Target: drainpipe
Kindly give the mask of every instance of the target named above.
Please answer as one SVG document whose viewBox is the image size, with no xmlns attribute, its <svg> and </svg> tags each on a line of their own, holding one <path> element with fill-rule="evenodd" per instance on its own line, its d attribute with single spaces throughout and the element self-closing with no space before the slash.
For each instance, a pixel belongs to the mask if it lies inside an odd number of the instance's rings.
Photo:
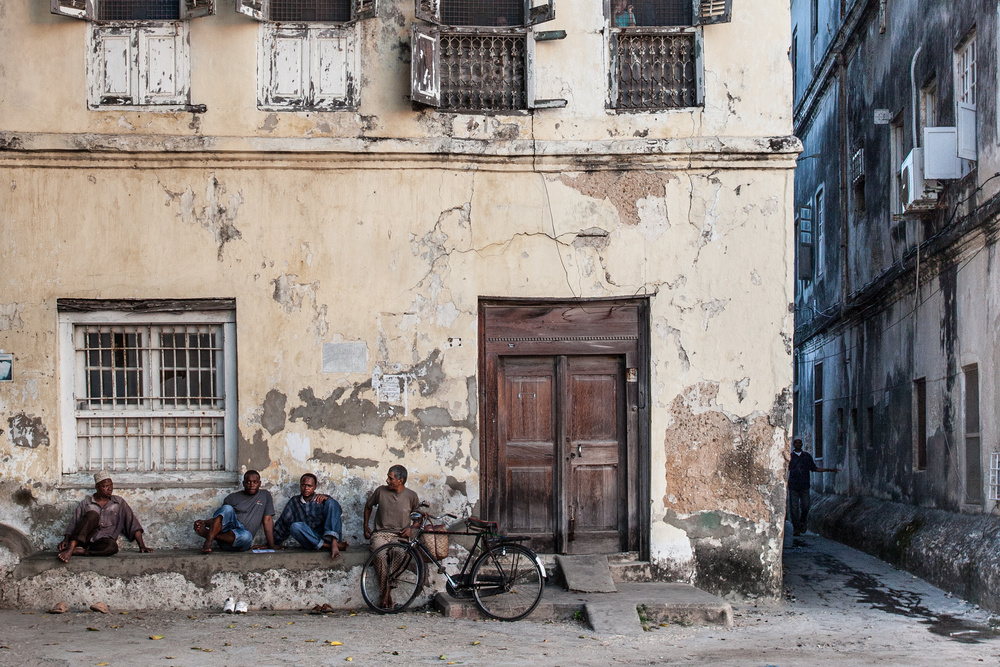
<svg viewBox="0 0 1000 667">
<path fill-rule="evenodd" d="M 919 114 L 918 97 L 916 79 L 916 63 L 923 46 L 919 45 L 915 51 L 911 60 L 910 72 L 911 88 L 912 118 L 913 116 L 912 128 L 913 148 L 919 148 L 919 143 L 918 133 Z"/>
</svg>

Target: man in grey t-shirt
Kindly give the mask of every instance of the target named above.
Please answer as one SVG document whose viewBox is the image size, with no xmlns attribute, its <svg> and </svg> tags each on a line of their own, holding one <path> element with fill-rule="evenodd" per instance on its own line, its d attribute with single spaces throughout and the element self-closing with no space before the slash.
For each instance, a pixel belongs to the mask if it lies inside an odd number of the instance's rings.
<svg viewBox="0 0 1000 667">
<path fill-rule="evenodd" d="M 202 553 L 210 553 L 214 542 L 218 542 L 219 547 L 226 551 L 245 551 L 251 549 L 254 535 L 263 523 L 267 546 L 274 550 L 273 523 L 274 508 L 272 496 L 268 491 L 260 489 L 261 481 L 258 471 L 251 470 L 246 472 L 243 478 L 243 490 L 228 495 L 220 509 L 216 511 L 210 520 L 197 520 L 194 525 L 195 532 L 205 539 L 202 549 Z"/>
</svg>

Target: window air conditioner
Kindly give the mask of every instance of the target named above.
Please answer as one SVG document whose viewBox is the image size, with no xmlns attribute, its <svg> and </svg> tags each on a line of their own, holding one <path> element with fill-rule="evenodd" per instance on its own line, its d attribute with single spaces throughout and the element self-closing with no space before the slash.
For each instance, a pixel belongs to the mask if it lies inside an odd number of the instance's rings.
<svg viewBox="0 0 1000 667">
<path fill-rule="evenodd" d="M 924 156 L 922 148 L 914 148 L 904 160 L 901 169 L 903 213 L 909 213 L 933 210 L 937 205 L 938 194 L 936 181 L 924 179 Z"/>
</svg>

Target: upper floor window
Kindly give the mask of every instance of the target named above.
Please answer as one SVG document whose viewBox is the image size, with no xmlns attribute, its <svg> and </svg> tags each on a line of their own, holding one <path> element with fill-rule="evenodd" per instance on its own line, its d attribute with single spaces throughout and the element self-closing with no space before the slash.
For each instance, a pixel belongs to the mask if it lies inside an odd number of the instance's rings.
<svg viewBox="0 0 1000 667">
<path fill-rule="evenodd" d="M 148 302 L 99 302 L 59 300 L 63 388 L 64 474 L 105 469 L 129 473 L 189 473 L 235 470 L 236 425 L 235 315 L 230 301 L 203 301 L 203 310 L 189 310 L 172 302 L 150 308 Z"/>
<path fill-rule="evenodd" d="M 324 111 L 356 108 L 359 102 L 358 72 L 360 68 L 357 44 L 360 37 L 356 21 L 376 16 L 376 0 L 239 0 L 238 10 L 260 21 L 258 56 L 258 107 L 263 109 Z"/>
<path fill-rule="evenodd" d="M 977 72 L 977 60 L 976 37 L 972 32 L 955 52 L 955 83 L 956 89 L 955 94 L 957 102 L 975 106 L 976 102 Z"/>
<path fill-rule="evenodd" d="M 87 61 L 88 107 L 92 109 L 123 107 L 143 107 L 167 110 L 186 109 L 190 107 L 190 59 L 187 20 L 214 13 L 214 0 L 51 0 L 50 9 L 52 13 L 89 21 Z"/>
<path fill-rule="evenodd" d="M 411 98 L 413 102 L 452 111 L 514 111 L 565 106 L 565 100 L 542 100 L 535 96 L 534 67 L 536 42 L 565 37 L 563 32 L 535 33 L 532 26 L 554 19 L 554 0 L 415 0 L 415 17 L 431 25 L 413 24 L 412 31 Z"/>
<path fill-rule="evenodd" d="M 703 99 L 700 57 L 701 33 L 696 26 L 731 21 L 731 0 L 606 0 L 606 16 L 609 24 L 608 35 L 611 70 L 609 80 L 609 107 L 626 111 L 642 111 L 699 106 Z"/>
<path fill-rule="evenodd" d="M 814 209 L 816 233 L 815 260 L 815 273 L 817 279 L 823 275 L 825 270 L 825 189 L 821 186 L 815 194 L 814 203 Z"/>
</svg>

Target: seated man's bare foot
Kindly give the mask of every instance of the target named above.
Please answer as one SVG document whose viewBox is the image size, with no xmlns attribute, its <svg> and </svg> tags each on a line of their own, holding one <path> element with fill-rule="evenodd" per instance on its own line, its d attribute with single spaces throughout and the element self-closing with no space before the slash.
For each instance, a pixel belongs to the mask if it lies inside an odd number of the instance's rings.
<svg viewBox="0 0 1000 667">
<path fill-rule="evenodd" d="M 204 538 L 208 536 L 209 531 L 206 520 L 199 520 L 201 519 L 195 521 L 193 526 L 195 533 Z"/>
<path fill-rule="evenodd" d="M 206 539 L 201 549 L 202 553 L 212 553 L 212 540 Z"/>
<path fill-rule="evenodd" d="M 348 549 L 349 545 L 349 543 L 345 541 L 344 542 L 340 542 L 338 543 L 338 547 L 340 551 L 344 551 Z"/>
<path fill-rule="evenodd" d="M 86 549 L 85 548 L 80 546 L 76 546 L 73 550 L 73 555 L 86 555 L 87 553 Z"/>
<path fill-rule="evenodd" d="M 58 557 L 61 561 L 69 563 L 70 559 L 73 554 L 73 550 L 67 549 L 59 552 Z"/>
</svg>

